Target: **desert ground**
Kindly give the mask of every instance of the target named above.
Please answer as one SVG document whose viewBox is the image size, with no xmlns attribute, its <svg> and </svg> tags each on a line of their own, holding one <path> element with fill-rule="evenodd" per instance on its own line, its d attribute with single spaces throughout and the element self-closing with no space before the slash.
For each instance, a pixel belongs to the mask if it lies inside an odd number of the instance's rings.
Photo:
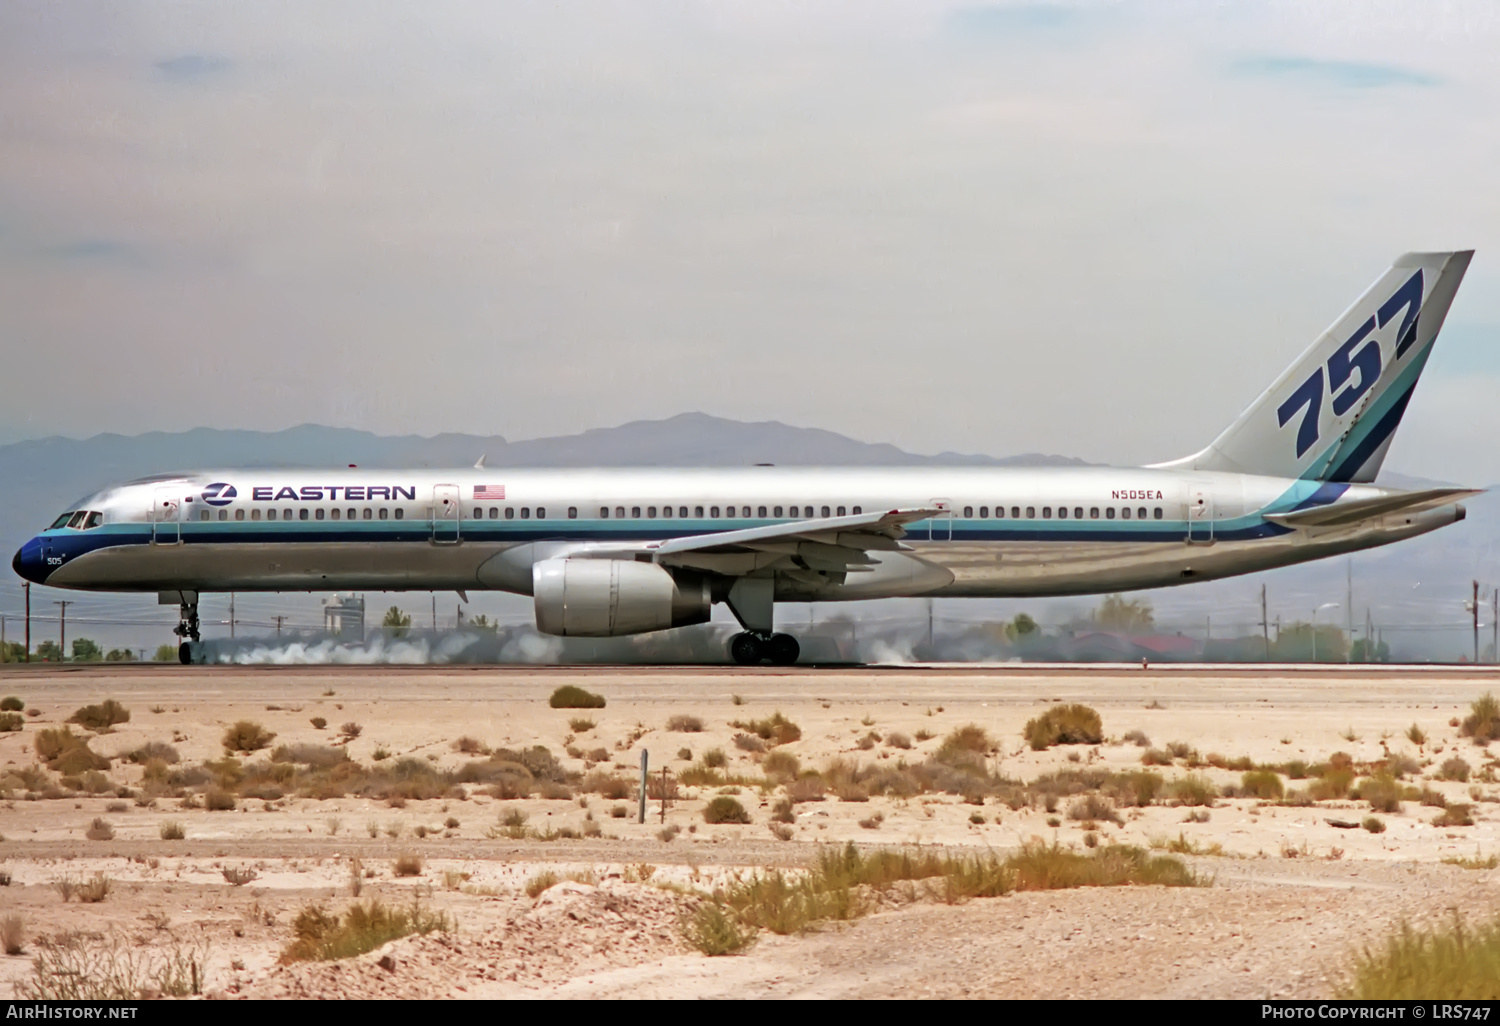
<svg viewBox="0 0 1500 1026">
<path fill-rule="evenodd" d="M 22 699 L 24 723 L 0 737 L 0 916 L 25 922 L 21 954 L 0 955 L 0 997 L 25 993 L 38 951 L 67 942 L 112 945 L 148 960 L 197 951 L 206 964 L 200 989 L 209 997 L 1305 997 L 1333 996 L 1346 981 L 1350 957 L 1400 925 L 1493 915 L 1499 898 L 1500 766 L 1456 726 L 1498 679 L 1491 669 L 910 667 L 861 669 L 356 667 L 196 667 L 97 665 L 0 669 L 0 694 Z M 701 894 L 740 875 L 808 866 L 822 848 L 845 845 L 999 853 L 1037 842 L 1088 852 L 1093 845 L 1128 844 L 1180 856 L 1205 887 L 1128 886 L 1028 891 L 949 904 L 924 893 L 880 895 L 872 914 L 784 936 L 765 930 L 741 953 L 710 959 L 687 942 L 681 926 Z M 299 913 L 314 903 L 338 913 L 356 893 L 447 915 L 452 926 L 343 960 L 281 963 Z M 279 747 L 337 750 L 358 766 L 447 774 L 440 795 L 408 799 L 366 786 L 365 796 L 300 786 L 288 773 L 253 788 L 233 781 L 271 773 Z M 986 732 L 985 779 L 1015 783 L 957 793 L 853 783 L 859 774 L 931 763 L 951 733 L 972 723 Z M 71 727 L 108 766 L 89 775 L 42 769 L 37 742 L 84 706 L 114 699 L 130 717 L 98 732 Z M 1165 787 L 1148 800 L 1075 815 L 1081 795 L 1026 788 L 1095 771 L 1160 773 Z M 1085 703 L 1101 715 L 1103 741 L 1031 750 L 1024 725 L 1056 703 Z M 462 769 L 539 747 L 556 759 L 521 795 Z M 1394 770 L 1400 809 L 1317 789 L 1340 752 L 1357 780 Z M 677 798 L 651 801 L 643 824 L 634 795 L 643 750 L 655 779 L 665 767 Z M 759 752 L 744 725 L 780 713 L 801 736 Z M 226 764 L 225 731 L 245 719 L 276 736 Z M 1250 764 L 1275 767 L 1285 798 L 1240 796 Z M 550 709 L 552 691 L 570 683 L 605 697 L 604 709 Z M 704 806 L 730 791 L 752 822 L 707 824 Z M 1211 805 L 1184 803 L 1172 785 L 1188 777 L 1213 784 Z M 827 785 L 792 793 L 786 755 Z M 62 890 L 103 876 L 110 891 L 94 903 Z M 233 807 L 203 807 L 217 778 Z"/>
</svg>

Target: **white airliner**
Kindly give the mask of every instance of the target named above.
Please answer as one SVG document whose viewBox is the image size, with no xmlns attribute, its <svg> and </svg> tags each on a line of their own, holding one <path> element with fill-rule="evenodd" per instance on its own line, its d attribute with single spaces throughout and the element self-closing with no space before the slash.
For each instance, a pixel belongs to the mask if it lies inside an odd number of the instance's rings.
<svg viewBox="0 0 1500 1026">
<path fill-rule="evenodd" d="M 1295 363 L 1207 448 L 1186 458 L 1142 468 L 803 468 L 673 469 L 255 470 L 168 474 L 107 488 L 75 504 L 15 555 L 15 572 L 38 584 L 91 591 L 158 592 L 160 603 L 180 605 L 181 660 L 200 658 L 198 596 L 214 591 L 501 590 L 533 596 L 538 629 L 562 636 L 617 636 L 703 623 L 723 601 L 744 628 L 729 645 L 736 662 L 790 664 L 800 655 L 796 638 L 773 631 L 774 603 L 922 596 L 1057 596 L 1150 588 L 1242 574 L 1391 543 L 1462 520 L 1468 488 L 1391 491 L 1372 485 L 1473 253 L 1463 251 L 1402 255 Z"/>
</svg>

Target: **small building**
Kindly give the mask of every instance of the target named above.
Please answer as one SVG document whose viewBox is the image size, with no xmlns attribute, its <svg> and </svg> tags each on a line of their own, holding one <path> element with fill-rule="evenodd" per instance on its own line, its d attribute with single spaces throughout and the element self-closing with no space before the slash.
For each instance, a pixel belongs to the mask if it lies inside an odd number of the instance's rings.
<svg viewBox="0 0 1500 1026">
<path fill-rule="evenodd" d="M 324 600 L 323 605 L 325 632 L 342 641 L 363 642 L 365 635 L 365 600 L 363 596 L 337 594 L 331 598 Z"/>
</svg>

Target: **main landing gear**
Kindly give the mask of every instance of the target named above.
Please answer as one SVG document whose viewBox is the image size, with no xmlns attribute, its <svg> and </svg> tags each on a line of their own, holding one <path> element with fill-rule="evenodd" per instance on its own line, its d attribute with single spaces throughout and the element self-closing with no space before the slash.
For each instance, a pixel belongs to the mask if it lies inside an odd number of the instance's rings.
<svg viewBox="0 0 1500 1026">
<path fill-rule="evenodd" d="M 746 631 L 735 635 L 730 641 L 730 653 L 735 662 L 744 665 L 755 665 L 767 660 L 775 665 L 790 665 L 796 662 L 800 654 L 800 646 L 796 638 L 788 634 L 778 633 L 768 634 Z"/>
<path fill-rule="evenodd" d="M 194 663 L 195 647 L 202 645 L 197 601 L 189 603 L 185 602 L 180 605 L 180 622 L 174 629 L 173 633 L 182 639 L 178 650 L 179 662 L 185 665 Z"/>
</svg>

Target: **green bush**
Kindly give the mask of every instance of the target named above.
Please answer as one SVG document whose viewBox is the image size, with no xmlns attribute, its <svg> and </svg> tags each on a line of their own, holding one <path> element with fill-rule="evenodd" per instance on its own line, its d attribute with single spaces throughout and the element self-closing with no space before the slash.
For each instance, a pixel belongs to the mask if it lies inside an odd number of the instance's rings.
<svg viewBox="0 0 1500 1026">
<path fill-rule="evenodd" d="M 277 735 L 273 732 L 268 732 L 259 724 L 253 721 L 241 720 L 228 729 L 222 739 L 222 743 L 226 751 L 249 753 L 266 748 Z"/>
<path fill-rule="evenodd" d="M 1098 713 L 1087 705 L 1074 704 L 1054 706 L 1039 717 L 1028 721 L 1023 732 L 1026 739 L 1032 749 L 1040 751 L 1057 744 L 1100 744 L 1103 740 L 1102 722 Z"/>
<path fill-rule="evenodd" d="M 1457 916 L 1451 926 L 1418 931 L 1405 924 L 1378 949 L 1365 949 L 1355 960 L 1352 971 L 1353 983 L 1340 998 L 1369 1001 L 1412 1000 L 1480 1001 L 1500 999 L 1500 920 L 1469 929 Z"/>
<path fill-rule="evenodd" d="M 296 916 L 293 926 L 298 939 L 281 953 L 280 960 L 283 964 L 299 961 L 349 958 L 375 949 L 392 940 L 415 933 L 423 935 L 436 931 L 447 932 L 453 928 L 453 921 L 444 913 L 427 911 L 415 902 L 407 909 L 388 907 L 373 897 L 367 904 L 352 904 L 343 916 L 328 913 L 321 905 L 308 905 Z"/>
<path fill-rule="evenodd" d="M 549 700 L 550 707 L 557 709 L 581 709 L 604 708 L 607 702 L 603 696 L 591 693 L 581 688 L 571 685 L 564 685 L 554 691 Z"/>
<path fill-rule="evenodd" d="M 720 795 L 712 799 L 704 809 L 703 817 L 706 823 L 713 824 L 729 823 L 734 824 L 750 824 L 751 817 L 738 800 L 730 796 Z"/>
<path fill-rule="evenodd" d="M 1178 804 L 1186 806 L 1212 806 L 1218 795 L 1217 789 L 1208 778 L 1198 774 L 1190 774 L 1173 782 L 1171 786 L 1172 797 Z"/>
<path fill-rule="evenodd" d="M 1483 742 L 1500 739 L 1500 703 L 1492 694 L 1487 692 L 1471 704 L 1471 714 L 1463 720 L 1461 730 L 1464 735 L 1471 737 L 1476 741 Z"/>
<path fill-rule="evenodd" d="M 752 942 L 755 936 L 755 929 L 744 927 L 736 913 L 713 903 L 704 903 L 683 919 L 681 932 L 690 945 L 709 957 L 728 955 L 742 950 Z"/>
<path fill-rule="evenodd" d="M 20 713 L 14 712 L 4 712 L 0 714 L 0 732 L 7 732 L 20 731 L 24 723 L 24 719 Z"/>
<path fill-rule="evenodd" d="M 768 719 L 744 721 L 733 721 L 728 725 L 754 735 L 774 745 L 788 744 L 800 740 L 802 733 L 799 726 L 777 711 Z"/>
<path fill-rule="evenodd" d="M 0 700 L 0 711 L 13 711 L 18 712 L 24 710 L 25 704 L 18 696 L 8 696 Z"/>
</svg>

